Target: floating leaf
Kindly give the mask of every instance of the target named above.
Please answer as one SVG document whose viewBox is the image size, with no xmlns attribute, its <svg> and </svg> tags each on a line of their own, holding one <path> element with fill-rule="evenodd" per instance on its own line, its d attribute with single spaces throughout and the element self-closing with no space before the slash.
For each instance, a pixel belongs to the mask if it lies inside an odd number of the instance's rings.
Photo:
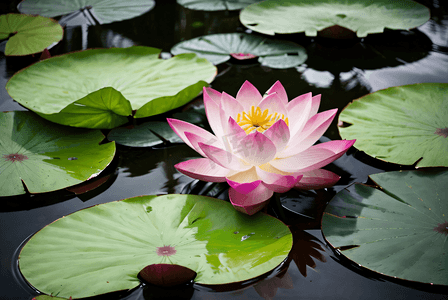
<svg viewBox="0 0 448 300">
<path fill-rule="evenodd" d="M 34 297 L 30 300 L 61 300 L 66 298 L 53 297 L 53 296 L 44 295 L 40 295 L 35 297 Z"/>
<path fill-rule="evenodd" d="M 170 51 L 174 54 L 193 52 L 199 56 L 205 58 L 216 65 L 228 61 L 232 56 L 238 58 L 236 59 L 259 57 L 259 62 L 263 65 L 274 68 L 288 68 L 296 66 L 304 62 L 307 58 L 306 51 L 303 47 L 292 42 L 286 41 L 275 40 L 263 37 L 241 33 L 230 33 L 228 34 L 215 34 L 199 37 L 176 44 Z M 286 54 L 294 54 L 293 56 Z"/>
<path fill-rule="evenodd" d="M 177 0 L 177 3 L 189 9 L 196 10 L 210 11 L 229 10 L 239 10 L 251 4 L 259 2 L 261 0 Z"/>
<path fill-rule="evenodd" d="M 0 196 L 12 196 L 26 193 L 24 186 L 31 193 L 42 193 L 57 190 L 83 182 L 98 175 L 113 159 L 115 152 L 115 143 L 99 144 L 105 137 L 100 131 L 96 131 L 66 127 L 49 122 L 37 116 L 31 112 L 1 112 L 0 120 Z"/>
<path fill-rule="evenodd" d="M 170 127 L 167 122 L 158 122 L 154 121 L 144 123 L 133 128 L 129 128 L 121 127 L 111 130 L 107 137 L 110 140 L 122 145 L 134 147 L 151 147 L 156 145 L 161 144 L 167 141 L 174 143 L 179 143 L 183 142 L 174 131 Z"/>
<path fill-rule="evenodd" d="M 299 52 L 298 55 L 287 55 L 289 54 L 271 56 L 261 57 L 259 58 L 259 62 L 264 66 L 272 68 L 283 69 L 291 68 L 299 65 L 303 63 L 307 58 L 306 54 L 302 56 Z"/>
<path fill-rule="evenodd" d="M 448 92 L 448 83 L 423 83 L 389 88 L 362 97 L 349 104 L 341 113 L 339 119 L 340 126 L 339 130 L 343 139 L 356 139 L 356 147 L 370 155 L 382 160 L 399 164 L 411 165 L 417 162 L 417 167 L 440 166 L 448 166 L 448 141 L 447 137 L 448 131 L 448 107 L 446 103 L 446 96 Z M 353 124 L 347 127 L 344 123 Z"/>
<path fill-rule="evenodd" d="M 0 15 L 0 40 L 4 39 L 8 39 L 5 48 L 5 55 L 23 56 L 40 52 L 53 44 L 58 42 L 62 39 L 63 33 L 63 29 L 55 20 L 39 16 L 35 16 L 16 14 L 8 14 L 4 15 Z"/>
<path fill-rule="evenodd" d="M 261 33 L 272 35 L 276 33 L 291 33 L 304 32 L 308 36 L 316 36 L 318 31 L 337 25 L 356 32 L 358 37 L 364 37 L 371 33 L 382 33 L 384 28 L 397 29 L 411 29 L 423 24 L 430 19 L 429 9 L 422 5 L 410 0 L 391 1 L 387 0 L 347 0 L 343 1 L 333 0 L 267 0 L 246 7 L 240 14 L 240 19 L 244 26 Z"/>
<path fill-rule="evenodd" d="M 143 14 L 151 10 L 155 4 L 154 0 L 127 0 L 125 6 L 122 0 L 89 0 L 77 1 L 55 0 L 25 0 L 18 4 L 19 12 L 27 14 L 35 14 L 47 17 L 55 17 L 70 14 L 68 19 L 80 16 L 84 22 L 94 26 L 95 23 L 106 24 L 133 18 Z M 80 23 L 75 25 L 82 25 Z M 69 20 L 62 22 L 65 23 Z"/>
<path fill-rule="evenodd" d="M 286 258 L 292 246 L 292 236 L 286 225 L 274 218 L 261 213 L 251 216 L 240 214 L 228 202 L 203 196 L 170 194 L 161 196 L 142 196 L 104 204 L 81 210 L 58 220 L 44 228 L 31 238 L 21 251 L 19 262 L 19 268 L 29 283 L 42 292 L 67 298 L 71 295 L 75 298 L 88 297 L 114 291 L 131 289 L 139 285 L 138 273 L 148 265 L 157 264 L 167 264 L 183 266 L 197 272 L 195 282 L 205 284 L 223 284 L 251 279 L 272 270 Z"/>
<path fill-rule="evenodd" d="M 448 180 L 448 171 L 444 170 L 428 171 L 417 171 L 399 171 L 371 175 L 372 179 L 380 186 L 381 190 L 358 184 L 355 190 L 350 192 L 346 190 L 339 192 L 326 208 L 322 222 L 322 230 L 329 243 L 341 251 L 347 257 L 357 263 L 374 271 L 408 280 L 448 285 L 448 259 L 446 252 L 448 229 L 448 193 L 446 187 Z"/>
<path fill-rule="evenodd" d="M 216 75 L 216 67 L 204 59 L 198 58 L 193 54 L 182 54 L 166 60 L 157 58 L 161 50 L 149 47 L 138 46 L 127 48 L 95 49 L 71 53 L 46 59 L 16 73 L 7 83 L 6 88 L 13 99 L 51 121 L 77 127 L 98 128 L 112 128 L 126 122 L 126 116 L 131 114 L 131 110 L 137 110 L 135 117 L 145 117 L 162 113 L 181 106 L 193 99 Z"/>
</svg>

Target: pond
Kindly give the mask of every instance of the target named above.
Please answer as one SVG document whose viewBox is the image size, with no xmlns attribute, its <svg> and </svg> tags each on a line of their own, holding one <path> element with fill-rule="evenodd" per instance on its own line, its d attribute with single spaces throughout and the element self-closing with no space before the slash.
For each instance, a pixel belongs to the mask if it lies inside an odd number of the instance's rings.
<svg viewBox="0 0 448 300">
<path fill-rule="evenodd" d="M 220 286 L 187 285 L 174 289 L 165 289 L 146 284 L 128 292 L 119 292 L 94 299 L 327 299 L 447 299 L 448 288 L 392 278 L 363 268 L 345 258 L 327 244 L 320 229 L 323 210 L 335 194 L 355 182 L 368 183 L 368 175 L 385 171 L 414 169 L 413 167 L 393 164 L 374 159 L 351 147 L 347 154 L 325 168 L 343 177 L 333 188 L 306 192 L 290 191 L 280 196 L 281 207 L 272 202 L 267 209 L 268 213 L 288 224 L 293 234 L 294 246 L 286 261 L 271 272 L 250 281 Z M 291 98 L 309 92 L 323 95 L 319 111 L 337 108 L 339 112 L 352 101 L 365 95 L 389 87 L 416 83 L 437 82 L 448 83 L 448 5 L 438 0 L 417 1 L 431 8 L 431 19 L 423 25 L 409 31 L 400 30 L 371 35 L 365 38 L 346 40 L 336 40 L 318 37 L 308 37 L 301 33 L 275 35 L 280 39 L 292 41 L 306 48 L 308 58 L 303 65 L 285 69 L 275 69 L 262 66 L 255 60 L 240 61 L 233 59 L 218 65 L 218 74 L 211 84 L 212 88 L 235 96 L 246 79 L 261 91 L 265 91 L 279 79 Z M 101 185 L 84 193 L 78 194 L 65 190 L 33 195 L 1 197 L 0 220 L 2 299 L 29 300 L 39 293 L 29 286 L 21 275 L 17 265 L 18 254 L 25 241 L 38 230 L 65 215 L 94 205 L 142 195 L 184 193 L 203 194 L 210 185 L 180 174 L 173 166 L 178 163 L 200 155 L 183 143 L 169 143 L 151 147 L 135 148 L 118 145 L 115 160 L 98 176 L 104 180 Z M 153 10 L 132 19 L 101 25 L 65 28 L 64 39 L 50 50 L 52 56 L 89 48 L 129 47 L 135 45 L 149 46 L 162 49 L 162 56 L 169 57 L 170 49 L 178 42 L 209 34 L 220 33 L 246 32 L 246 28 L 239 22 L 239 11 L 195 11 L 183 7 L 174 0 L 157 0 Z M 0 52 L 0 85 L 4 86 L 14 73 L 36 61 L 37 57 L 6 57 Z M 0 89 L 0 107 L 2 111 L 28 110 L 12 100 L 5 89 Z M 337 116 L 320 141 L 341 139 L 338 132 Z M 138 124 L 172 116 L 173 111 L 162 115 L 139 120 Z M 214 189 L 212 195 L 228 200 L 227 193 Z M 188 107 L 201 105 L 202 94 Z M 15 12 L 13 4 L 1 13 Z M 182 107 L 174 111 L 178 113 L 187 109 Z"/>
</svg>

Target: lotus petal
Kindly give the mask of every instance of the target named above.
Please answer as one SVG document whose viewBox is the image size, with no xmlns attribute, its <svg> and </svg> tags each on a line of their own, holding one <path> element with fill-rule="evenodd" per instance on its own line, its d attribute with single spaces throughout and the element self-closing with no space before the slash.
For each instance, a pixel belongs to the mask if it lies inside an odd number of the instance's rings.
<svg viewBox="0 0 448 300">
<path fill-rule="evenodd" d="M 261 111 L 263 111 L 267 108 L 269 110 L 269 114 L 278 114 L 278 116 L 282 115 L 285 117 L 289 116 L 288 115 L 288 111 L 287 113 L 286 107 L 283 103 L 278 94 L 274 93 L 272 93 L 263 98 L 264 99 L 260 102 L 258 106 L 260 107 Z"/>
<path fill-rule="evenodd" d="M 239 193 L 243 194 L 247 194 L 253 191 L 254 189 L 258 187 L 261 182 L 261 180 L 245 183 L 240 183 L 227 179 L 228 184 Z"/>
<path fill-rule="evenodd" d="M 283 86 L 279 80 L 277 80 L 268 90 L 266 93 L 266 94 L 270 94 L 275 93 L 277 94 L 280 101 L 286 106 L 288 103 L 288 99 L 286 91 Z"/>
<path fill-rule="evenodd" d="M 197 126 L 187 122 L 175 119 L 167 118 L 167 121 L 170 126 L 181 139 L 189 146 L 200 153 L 201 155 L 205 156 L 205 154 L 198 150 L 198 147 L 193 145 L 184 133 L 189 132 L 201 137 L 205 140 L 209 141 L 209 144 L 214 144 L 212 145 L 219 147 L 223 147 L 218 141 L 216 137 L 207 131 Z"/>
<path fill-rule="evenodd" d="M 262 167 L 257 167 L 256 170 L 257 174 L 261 179 L 266 187 L 275 192 L 283 193 L 289 190 L 297 184 L 301 179 L 303 175 L 294 174 L 290 174 L 282 172 L 274 168 L 270 165 L 268 163 L 266 167 L 266 165 Z"/>
<path fill-rule="evenodd" d="M 289 128 L 286 124 L 282 119 L 280 119 L 264 132 L 265 137 L 266 137 L 271 141 L 272 141 L 275 146 L 276 147 L 277 153 L 283 150 L 288 143 L 290 139 L 290 135 Z"/>
<path fill-rule="evenodd" d="M 290 129 L 291 137 L 301 132 L 309 118 L 313 107 L 312 102 L 311 92 L 298 97 L 293 100 L 288 104 L 291 104 L 287 107 L 288 111 L 288 117 Z"/>
<path fill-rule="evenodd" d="M 253 167 L 249 169 L 244 171 L 234 171 L 230 173 L 226 176 L 227 179 L 240 184 L 245 183 L 250 183 L 255 181 L 260 180 L 256 170 L 256 167 Z"/>
<path fill-rule="evenodd" d="M 227 124 L 229 117 L 235 118 L 237 115 L 243 111 L 243 106 L 234 98 L 228 94 L 224 92 L 222 94 L 220 106 L 220 111 L 222 126 L 225 128 Z"/>
<path fill-rule="evenodd" d="M 316 189 L 327 188 L 333 186 L 341 177 L 330 171 L 323 169 L 318 169 L 316 170 L 309 171 L 303 173 L 303 177 L 300 181 L 296 183 L 295 188 L 308 190 L 312 189 Z"/>
<path fill-rule="evenodd" d="M 292 143 L 288 143 L 288 148 L 276 157 L 286 157 L 294 155 L 299 153 L 307 149 L 313 145 L 323 134 L 327 130 L 337 113 L 337 109 L 333 109 L 319 113 L 310 118 L 301 132 L 296 133 L 296 135 L 291 138 Z"/>
<path fill-rule="evenodd" d="M 218 105 L 220 104 L 221 98 L 222 93 L 219 92 L 213 89 L 208 87 L 204 87 L 203 90 L 203 94 L 204 98 L 207 98 L 212 100 Z"/>
<path fill-rule="evenodd" d="M 183 174 L 193 178 L 209 182 L 225 182 L 226 180 L 225 176 L 229 173 L 230 170 L 222 167 L 211 160 L 207 158 L 198 158 L 179 163 L 175 165 L 176 169 Z"/>
<path fill-rule="evenodd" d="M 276 148 L 273 142 L 267 137 L 263 134 L 257 131 L 248 135 L 239 141 L 238 146 L 235 152 L 246 162 L 255 166 L 260 165 L 266 163 L 270 161 L 275 158 L 276 152 Z"/>
<path fill-rule="evenodd" d="M 228 151 L 209 145 L 203 143 L 199 143 L 199 146 L 208 158 L 215 162 L 217 164 L 225 168 L 232 170 L 238 170 L 242 171 L 251 168 L 251 165 L 246 164 L 238 157 L 232 153 Z"/>
<path fill-rule="evenodd" d="M 247 194 L 243 194 L 238 192 L 232 188 L 229 189 L 229 193 L 230 201 L 235 208 L 237 210 L 248 215 L 252 215 L 259 211 L 268 204 L 268 200 L 272 197 L 273 191 L 265 187 L 263 183 L 261 183 L 254 190 Z"/>
<path fill-rule="evenodd" d="M 244 108 L 245 111 L 250 111 L 251 106 L 258 106 L 258 105 L 262 99 L 262 97 L 260 93 L 250 82 L 246 80 L 240 89 L 237 94 L 236 99 Z"/>
<path fill-rule="evenodd" d="M 333 151 L 326 149 L 312 148 L 312 147 L 296 155 L 284 158 L 277 159 L 270 162 L 271 165 L 280 170 L 286 172 L 303 172 L 319 168 L 327 164 L 336 159 L 337 158 L 332 158 L 338 156 Z"/>
<path fill-rule="evenodd" d="M 204 105 L 207 118 L 209 122 L 211 128 L 217 137 L 219 137 L 223 135 L 223 130 L 221 122 L 221 117 L 220 106 L 210 97 L 205 96 L 206 94 L 205 90 L 204 88 Z"/>
</svg>

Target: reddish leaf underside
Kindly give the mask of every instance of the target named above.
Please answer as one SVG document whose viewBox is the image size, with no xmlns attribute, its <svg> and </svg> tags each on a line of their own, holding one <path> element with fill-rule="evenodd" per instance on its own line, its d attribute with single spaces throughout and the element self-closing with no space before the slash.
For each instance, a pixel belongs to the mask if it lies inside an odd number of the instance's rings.
<svg viewBox="0 0 448 300">
<path fill-rule="evenodd" d="M 165 264 L 153 264 L 147 266 L 139 272 L 139 276 L 147 282 L 156 285 L 165 287 L 169 287 L 187 283 L 194 279 L 198 273 L 188 268 L 181 266 L 177 265 Z"/>
</svg>

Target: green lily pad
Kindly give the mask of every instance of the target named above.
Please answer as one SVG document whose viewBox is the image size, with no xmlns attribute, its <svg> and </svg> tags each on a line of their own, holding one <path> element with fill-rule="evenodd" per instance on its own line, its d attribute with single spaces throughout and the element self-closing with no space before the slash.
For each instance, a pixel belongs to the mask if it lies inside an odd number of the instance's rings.
<svg viewBox="0 0 448 300">
<path fill-rule="evenodd" d="M 132 110 L 137 110 L 135 117 L 140 118 L 162 113 L 184 105 L 198 95 L 207 84 L 213 80 L 216 74 L 216 67 L 204 59 L 198 58 L 193 54 L 182 54 L 166 60 L 157 58 L 161 50 L 149 47 L 137 46 L 128 48 L 95 49 L 71 53 L 46 59 L 20 71 L 13 76 L 6 85 L 6 89 L 13 99 L 51 121 L 76 127 L 99 128 L 109 129 L 125 123 Z"/>
<path fill-rule="evenodd" d="M 95 23 L 106 24 L 133 18 L 143 14 L 151 10 L 155 4 L 154 0 L 127 0 L 124 6 L 122 0 L 89 0 L 77 1 L 55 0 L 25 0 L 18 4 L 18 9 L 21 13 L 39 15 L 47 17 L 55 17 L 70 14 L 70 18 L 74 18 L 79 15 L 83 21 L 78 24 L 69 24 L 72 25 L 80 25 L 84 22 L 91 25 L 95 25 Z"/>
<path fill-rule="evenodd" d="M 32 300 L 61 300 L 65 298 L 56 297 L 45 295 L 38 295 L 40 296 L 36 296 L 31 299 Z"/>
<path fill-rule="evenodd" d="M 58 125 L 47 121 L 30 112 L 4 112 L 0 113 L 0 196 L 12 196 L 26 193 L 24 186 L 31 193 L 40 193 L 52 191 L 78 184 L 96 176 L 109 165 L 115 155 L 115 143 L 99 144 L 105 137 L 100 131 L 72 128 Z"/>
<path fill-rule="evenodd" d="M 263 37 L 241 33 L 231 33 L 227 34 L 215 34 L 199 37 L 176 44 L 170 51 L 174 54 L 186 53 L 191 52 L 195 53 L 199 56 L 205 58 L 216 65 L 228 61 L 232 54 L 250 54 L 252 58 L 258 56 L 261 64 L 269 67 L 282 69 L 296 66 L 304 62 L 307 58 L 306 50 L 303 47 L 292 42 L 286 41 L 275 40 Z M 295 54 L 293 56 L 287 54 Z"/>
<path fill-rule="evenodd" d="M 339 116 L 340 134 L 343 139 L 356 139 L 356 147 L 370 155 L 382 160 L 399 164 L 411 165 L 417 162 L 416 167 L 443 166 L 448 166 L 448 111 L 446 100 L 448 89 L 448 83 L 422 83 L 417 84 L 394 87 L 378 91 L 355 100 L 344 109 Z"/>
<path fill-rule="evenodd" d="M 242 9 L 251 4 L 256 3 L 261 1 L 259 0 L 177 0 L 177 3 L 189 9 L 196 10 L 210 11 L 229 10 L 238 10 Z"/>
<path fill-rule="evenodd" d="M 131 289 L 139 285 L 138 273 L 148 265 L 157 264 L 166 264 L 183 266 L 197 272 L 195 282 L 203 284 L 225 284 L 254 278 L 275 268 L 286 258 L 292 246 L 292 236 L 287 226 L 277 219 L 261 213 L 251 216 L 240 214 L 228 202 L 208 197 L 192 195 L 171 195 L 158 196 L 141 196 L 99 205 L 73 213 L 58 220 L 45 227 L 32 237 L 22 249 L 19 260 L 19 268 L 28 282 L 41 292 L 67 298 L 71 297 L 76 298 L 87 297 L 114 291 Z"/>
<path fill-rule="evenodd" d="M 326 208 L 322 222 L 322 230 L 329 243 L 338 249 L 347 257 L 358 264 L 380 273 L 408 280 L 447 285 L 448 281 L 448 258 L 446 254 L 448 234 L 448 195 L 446 187 L 448 180 L 448 171 L 444 170 L 417 171 L 402 171 L 375 174 L 370 176 L 381 188 L 381 190 L 359 184 L 350 192 L 346 190 L 339 192 Z"/>
<path fill-rule="evenodd" d="M 121 127 L 113 129 L 107 136 L 108 139 L 122 145 L 134 147 L 151 147 L 168 141 L 172 143 L 179 143 L 183 142 L 171 128 L 167 122 L 160 122 L 154 121 L 144 123 L 133 128 L 129 128 Z"/>
<path fill-rule="evenodd" d="M 368 34 L 383 32 L 384 28 L 397 29 L 411 29 L 423 24 L 430 19 L 429 9 L 422 5 L 410 0 L 391 1 L 387 0 L 347 0 L 343 1 L 335 0 L 267 0 L 249 6 L 242 10 L 240 19 L 244 26 L 261 33 L 272 35 L 276 33 L 291 33 L 304 32 L 308 36 L 316 36 L 318 31 L 337 25 L 355 32 L 358 37 L 364 37 Z"/>
<path fill-rule="evenodd" d="M 10 56 L 22 56 L 41 52 L 45 49 L 53 44 L 59 42 L 62 38 L 63 34 L 63 30 L 56 20 L 39 16 L 35 16 L 16 14 L 8 14 L 4 15 L 0 15 L 0 40 L 4 39 L 8 39 L 5 48 L 5 55 Z"/>
</svg>

